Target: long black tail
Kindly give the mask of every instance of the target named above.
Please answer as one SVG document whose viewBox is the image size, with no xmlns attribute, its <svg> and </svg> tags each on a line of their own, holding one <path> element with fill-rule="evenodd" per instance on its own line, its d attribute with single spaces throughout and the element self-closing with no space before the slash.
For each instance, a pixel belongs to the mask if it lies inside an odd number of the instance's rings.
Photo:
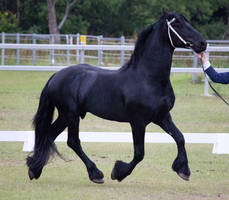
<svg viewBox="0 0 229 200">
<path fill-rule="evenodd" d="M 50 154 L 52 154 L 57 151 L 54 142 L 54 138 L 52 138 L 51 124 L 53 119 L 54 109 L 55 108 L 48 95 L 48 83 L 52 78 L 52 76 L 46 84 L 41 94 L 40 99 L 39 106 L 36 114 L 35 115 L 33 120 L 33 124 L 35 129 L 35 145 L 33 155 L 27 157 L 27 164 L 29 168 L 29 175 L 30 179 L 36 178 L 37 179 L 40 175 L 44 166 L 47 162 L 49 158 Z"/>
</svg>

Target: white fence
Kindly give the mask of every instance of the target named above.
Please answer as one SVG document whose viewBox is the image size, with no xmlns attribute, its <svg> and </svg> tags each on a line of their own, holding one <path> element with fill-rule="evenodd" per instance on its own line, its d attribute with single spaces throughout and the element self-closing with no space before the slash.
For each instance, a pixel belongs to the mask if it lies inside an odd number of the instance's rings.
<svg viewBox="0 0 229 200">
<path fill-rule="evenodd" d="M 120 51 L 133 51 L 134 49 L 134 45 L 87 45 L 79 44 L 81 45 L 69 44 L 15 44 L 5 43 L 1 43 L 0 46 L 1 49 L 22 49 L 41 50 L 87 50 L 96 50 L 96 51 L 100 50 L 115 51 L 113 50 Z M 205 51 L 210 52 L 229 52 L 229 47 L 227 46 L 208 46 L 207 50 Z M 183 52 L 189 52 L 193 50 L 188 49 L 178 48 L 174 51 Z"/>
<path fill-rule="evenodd" d="M 8 65 L 0 65 L 0 71 L 58 71 L 66 67 L 67 66 L 36 66 L 26 65 L 22 66 Z M 202 68 L 178 68 L 174 67 L 170 69 L 172 73 L 203 73 L 203 72 Z M 207 80 L 205 77 L 204 86 L 204 94 L 205 96 L 209 96 L 209 85 Z M 229 68 L 217 68 L 216 71 L 221 72 L 228 72 L 229 70 Z M 120 67 L 99 67 L 104 69 L 115 70 L 119 68 Z"/>
<path fill-rule="evenodd" d="M 48 50 L 52 51 L 57 50 L 68 50 L 66 51 L 75 50 L 80 52 L 79 57 L 80 55 L 80 63 L 84 63 L 85 51 L 98 51 L 99 56 L 101 51 L 121 51 L 121 57 L 125 55 L 125 51 L 133 51 L 135 45 L 86 45 L 80 44 L 82 45 L 76 44 L 39 44 L 18 44 L 0 43 L 2 65 L 0 66 L 0 70 L 10 70 L 41 71 L 56 71 L 61 69 L 67 66 L 41 66 L 31 65 L 27 66 L 19 65 L 4 65 L 4 49 L 22 50 L 24 49 L 33 51 L 38 50 Z M 193 57 L 193 68 L 172 68 L 172 72 L 190 73 L 194 73 L 195 76 L 197 72 L 198 73 L 203 73 L 201 68 L 198 68 L 197 56 L 194 52 Z M 216 46 L 208 46 L 207 51 L 207 55 L 212 52 L 229 52 L 229 46 L 222 47 Z M 207 81 L 205 78 L 204 95 L 209 96 L 209 86 Z M 184 49 L 178 48 L 175 52 L 193 52 L 189 49 Z M 218 68 L 217 71 L 222 72 L 229 71 L 229 68 Z M 104 67 L 107 69 L 115 69 L 117 68 L 111 67 Z M 121 59 L 122 62 L 125 59 Z M 53 58 L 51 54 L 52 60 Z"/>
<path fill-rule="evenodd" d="M 125 51 L 133 51 L 135 45 L 91 45 L 69 44 L 14 44 L 4 43 L 2 39 L 2 43 L 0 43 L 1 55 L 1 61 L 0 70 L 34 71 L 57 71 L 62 69 L 67 66 L 42 66 L 32 65 L 28 66 L 18 65 L 4 65 L 5 49 L 11 49 L 19 51 L 25 49 L 34 51 L 34 56 L 37 50 L 50 50 L 51 63 L 49 64 L 55 63 L 51 60 L 53 59 L 52 51 L 57 50 L 76 50 L 78 60 L 80 57 L 80 63 L 84 63 L 84 56 L 85 51 L 98 51 L 98 55 L 102 55 L 101 52 L 104 51 L 120 51 L 121 61 L 121 66 L 124 61 Z M 229 134 L 222 134 L 214 133 L 216 134 L 185 133 L 184 136 L 187 143 L 202 143 L 213 144 L 213 148 L 212 153 L 224 154 L 229 154 Z M 131 133 L 115 133 L 85 132 L 80 133 L 80 137 L 83 142 L 132 142 Z M 17 141 L 24 142 L 23 151 L 32 151 L 34 144 L 34 131 L 0 131 L 0 141 Z M 172 138 L 169 135 L 161 133 L 146 133 L 146 143 L 169 143 L 174 142 Z M 195 54 L 193 56 L 193 68 L 177 68 L 173 67 L 170 72 L 181 73 L 203 73 L 202 69 L 197 67 L 197 58 Z M 229 47 L 209 46 L 207 50 L 207 54 L 214 52 L 229 52 Z M 67 135 L 65 131 L 55 140 L 58 142 L 62 142 L 67 140 Z M 204 95 L 208 95 L 208 84 L 205 79 Z M 228 68 L 218 68 L 217 71 L 222 72 L 229 71 L 229 65 Z M 176 49 L 177 52 L 191 52 L 191 50 L 185 49 Z M 98 57 L 98 62 L 98 66 L 102 66 L 99 63 L 101 63 L 101 58 Z M 109 69 L 117 69 L 117 67 L 106 67 L 104 68 Z"/>
<path fill-rule="evenodd" d="M 223 133 L 206 134 L 208 133 L 184 133 L 186 143 L 199 144 L 213 144 L 212 153 L 217 154 L 229 154 L 229 134 L 227 133 L 223 134 Z M 80 132 L 80 138 L 82 142 L 94 142 L 118 143 L 116 142 L 123 143 L 132 143 L 132 134 L 128 132 Z M 0 131 L 0 141 L 7 142 L 24 142 L 23 151 L 28 152 L 33 151 L 34 145 L 34 131 Z M 146 133 L 145 140 L 146 143 L 174 143 L 172 137 L 167 134 L 163 133 Z M 67 142 L 67 133 L 63 131 L 57 138 L 54 142 Z"/>
<path fill-rule="evenodd" d="M 55 50 L 62 50 L 67 51 L 66 57 L 67 61 L 66 65 L 69 65 L 70 55 L 69 51 L 70 51 L 74 50 L 76 53 L 75 57 L 77 62 L 77 59 L 80 63 L 84 63 L 85 57 L 85 51 L 96 51 L 98 55 L 97 60 L 98 58 L 98 66 L 102 66 L 101 64 L 103 59 L 102 56 L 104 51 L 116 51 L 121 53 L 119 53 L 120 59 L 120 63 L 121 67 L 124 64 L 125 60 L 125 56 L 126 52 L 130 52 L 134 50 L 134 45 L 94 45 L 72 44 L 22 44 L 4 43 L 0 43 L 1 55 L 1 65 L 5 65 L 5 50 L 8 49 L 15 50 L 20 53 L 20 50 L 31 50 L 33 53 L 31 57 L 36 60 L 36 51 L 41 50 L 46 51 L 50 51 L 50 65 L 55 65 L 54 49 Z M 229 53 L 229 46 L 208 46 L 207 51 L 208 56 L 210 52 L 215 52 L 213 53 L 220 52 L 225 53 L 225 52 Z M 188 49 L 177 48 L 174 52 L 192 53 L 192 50 Z M 197 58 L 194 53 L 193 60 L 193 67 L 196 68 L 197 66 Z M 33 65 L 37 65 L 35 61 L 33 61 Z M 228 56 L 223 56 L 227 58 L 229 57 L 228 55 L 227 55 Z M 19 65 L 19 62 L 16 62 L 17 65 Z"/>
</svg>

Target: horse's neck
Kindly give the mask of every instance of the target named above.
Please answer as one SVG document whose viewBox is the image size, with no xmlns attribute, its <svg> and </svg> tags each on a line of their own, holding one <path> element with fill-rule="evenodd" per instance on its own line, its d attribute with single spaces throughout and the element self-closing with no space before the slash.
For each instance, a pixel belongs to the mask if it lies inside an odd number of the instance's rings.
<svg viewBox="0 0 229 200">
<path fill-rule="evenodd" d="M 138 63 L 139 63 L 137 67 L 139 70 L 143 70 L 146 73 L 151 77 L 157 77 L 157 80 L 160 76 L 163 80 L 169 78 L 171 67 L 172 61 L 172 57 L 174 50 L 170 47 L 168 39 L 166 33 L 163 34 L 163 33 L 159 31 L 155 31 L 151 36 L 146 42 L 143 56 L 140 59 Z"/>
</svg>

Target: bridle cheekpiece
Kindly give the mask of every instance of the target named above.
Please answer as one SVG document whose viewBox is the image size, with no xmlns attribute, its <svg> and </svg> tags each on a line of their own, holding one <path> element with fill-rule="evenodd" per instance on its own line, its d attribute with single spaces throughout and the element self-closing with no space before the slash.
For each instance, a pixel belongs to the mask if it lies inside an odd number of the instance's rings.
<svg viewBox="0 0 229 200">
<path fill-rule="evenodd" d="M 186 42 L 180 35 L 181 34 L 177 33 L 177 31 L 173 28 L 171 24 L 177 19 L 175 18 L 173 18 L 173 19 L 169 21 L 167 18 L 166 20 L 168 28 L 168 34 L 170 41 L 171 45 L 175 48 L 176 48 L 173 42 L 170 31 L 171 30 L 180 40 L 181 41 L 185 44 L 186 48 L 191 48 L 191 46 L 193 46 L 190 42 Z"/>
</svg>

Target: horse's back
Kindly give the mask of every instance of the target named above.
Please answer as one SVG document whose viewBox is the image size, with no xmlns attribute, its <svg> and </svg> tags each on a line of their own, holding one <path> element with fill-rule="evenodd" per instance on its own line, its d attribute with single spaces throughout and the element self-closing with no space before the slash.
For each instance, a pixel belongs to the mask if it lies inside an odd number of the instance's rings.
<svg viewBox="0 0 229 200">
<path fill-rule="evenodd" d="M 84 64 L 82 65 L 70 66 L 56 73 L 50 81 L 49 84 L 49 89 L 50 97 L 52 98 L 56 105 L 64 105 L 69 106 L 69 102 L 73 102 L 77 105 L 81 112 L 83 116 L 86 112 L 90 112 L 100 117 L 112 120 L 123 121 L 122 112 L 124 108 L 120 83 L 121 76 L 118 73 L 118 71 L 110 70 L 106 70 L 96 67 L 89 65 Z M 116 112 L 119 110 L 120 112 Z"/>
<path fill-rule="evenodd" d="M 48 84 L 49 92 L 52 97 L 59 96 L 63 96 L 63 98 L 69 96 L 73 96 L 77 92 L 81 85 L 89 85 L 93 83 L 93 75 L 91 75 L 91 79 L 86 77 L 90 76 L 89 74 L 96 74 L 98 70 L 96 67 L 90 65 L 82 64 L 79 65 L 71 66 L 63 69 L 57 72 L 51 79 Z"/>
</svg>

